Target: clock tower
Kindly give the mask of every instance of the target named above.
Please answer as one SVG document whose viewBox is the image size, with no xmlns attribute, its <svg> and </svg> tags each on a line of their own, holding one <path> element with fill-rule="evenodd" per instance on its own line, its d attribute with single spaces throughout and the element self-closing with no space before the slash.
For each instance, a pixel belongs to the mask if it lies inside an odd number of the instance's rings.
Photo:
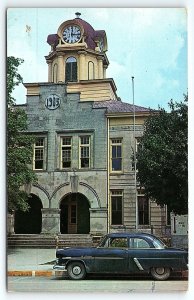
<svg viewBox="0 0 194 300">
<path fill-rule="evenodd" d="M 51 48 L 50 54 L 45 57 L 48 65 L 48 82 L 59 83 L 67 83 L 67 92 L 80 92 L 80 101 L 96 101 L 115 100 L 117 99 L 116 88 L 113 78 L 106 78 L 106 70 L 109 64 L 109 62 L 106 54 L 107 48 L 107 43 L 106 32 L 103 30 L 96 30 L 88 23 L 80 18 L 81 13 L 76 13 L 76 19 L 65 21 L 59 27 L 57 33 L 48 35 L 47 41 Z"/>
</svg>

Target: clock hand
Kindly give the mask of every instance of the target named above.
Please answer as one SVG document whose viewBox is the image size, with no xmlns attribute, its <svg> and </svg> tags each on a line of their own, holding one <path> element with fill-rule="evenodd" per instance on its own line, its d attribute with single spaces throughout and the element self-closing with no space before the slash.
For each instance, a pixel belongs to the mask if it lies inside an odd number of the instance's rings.
<svg viewBox="0 0 194 300">
<path fill-rule="evenodd" d="M 72 41 L 72 28 L 71 26 L 70 34 L 70 38 Z"/>
</svg>

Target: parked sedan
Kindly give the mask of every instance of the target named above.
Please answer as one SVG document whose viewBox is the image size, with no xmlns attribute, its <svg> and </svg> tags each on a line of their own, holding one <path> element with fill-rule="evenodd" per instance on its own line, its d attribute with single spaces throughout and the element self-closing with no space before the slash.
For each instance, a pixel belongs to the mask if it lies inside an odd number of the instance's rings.
<svg viewBox="0 0 194 300">
<path fill-rule="evenodd" d="M 188 252 L 183 249 L 168 248 L 163 242 L 154 235 L 143 233 L 112 233 L 105 236 L 98 247 L 86 247 L 66 248 L 56 251 L 56 265 L 52 268 L 57 269 L 66 269 L 68 277 L 75 280 L 84 279 L 86 275 L 90 273 L 107 274 L 119 274 L 142 273 L 144 272 L 151 273 L 152 277 L 157 280 L 164 280 L 168 279 L 172 271 L 178 271 L 187 270 L 188 256 Z"/>
</svg>

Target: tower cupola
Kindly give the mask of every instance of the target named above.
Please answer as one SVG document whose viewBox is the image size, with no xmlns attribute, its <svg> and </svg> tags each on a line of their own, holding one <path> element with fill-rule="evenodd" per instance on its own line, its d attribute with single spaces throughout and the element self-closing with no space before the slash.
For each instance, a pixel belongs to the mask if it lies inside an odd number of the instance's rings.
<svg viewBox="0 0 194 300">
<path fill-rule="evenodd" d="M 57 33 L 48 35 L 47 42 L 51 47 L 49 55 L 45 56 L 48 66 L 48 81 L 55 83 L 68 83 L 68 91 L 77 91 L 81 92 L 78 87 L 84 84 L 96 85 L 97 81 L 101 80 L 106 81 L 106 70 L 109 64 L 106 54 L 107 48 L 108 50 L 106 32 L 103 30 L 96 30 L 87 22 L 80 17 L 82 13 L 76 12 L 76 16 L 74 19 L 65 21 L 59 26 Z M 111 80 L 113 89 L 115 90 L 115 86 L 112 79 Z M 95 90 L 93 86 L 93 91 Z"/>
</svg>

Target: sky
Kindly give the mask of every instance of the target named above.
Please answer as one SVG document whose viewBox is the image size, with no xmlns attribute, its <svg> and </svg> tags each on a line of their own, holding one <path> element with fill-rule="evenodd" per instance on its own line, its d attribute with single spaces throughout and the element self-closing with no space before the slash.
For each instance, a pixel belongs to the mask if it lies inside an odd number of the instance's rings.
<svg viewBox="0 0 194 300">
<path fill-rule="evenodd" d="M 91 24 L 95 30 L 105 30 L 108 42 L 108 49 L 107 54 L 110 64 L 107 70 L 107 78 L 113 78 L 117 87 L 117 95 L 125 102 L 132 103 L 133 99 L 132 88 L 132 81 L 131 77 L 134 76 L 134 100 L 136 105 L 157 109 L 158 106 L 168 109 L 168 102 L 172 99 L 178 102 L 183 101 L 183 94 L 187 93 L 188 86 L 187 63 L 187 13 L 185 8 L 9 8 L 7 14 L 7 55 L 18 57 L 24 59 L 24 63 L 19 68 L 19 72 L 22 76 L 24 82 L 43 82 L 47 81 L 48 75 L 48 67 L 44 56 L 48 55 L 50 48 L 46 41 L 48 35 L 56 33 L 61 23 L 67 20 L 74 19 L 77 11 L 81 12 L 81 18 Z M 18 104 L 26 103 L 26 91 L 22 84 L 15 91 L 13 96 Z"/>
</svg>

